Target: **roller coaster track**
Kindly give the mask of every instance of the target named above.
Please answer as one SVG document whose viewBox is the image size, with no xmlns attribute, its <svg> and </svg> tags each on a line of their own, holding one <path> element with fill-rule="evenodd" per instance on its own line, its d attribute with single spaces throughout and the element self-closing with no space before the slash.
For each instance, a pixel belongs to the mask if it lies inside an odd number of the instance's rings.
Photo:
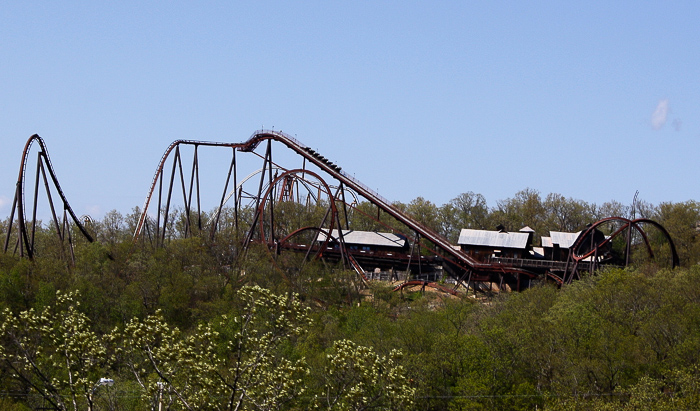
<svg viewBox="0 0 700 411">
<path fill-rule="evenodd" d="M 137 241 L 148 219 L 148 208 L 159 183 L 158 216 L 155 225 L 158 234 L 164 181 L 163 174 L 165 165 L 171 154 L 175 153 L 170 178 L 170 186 L 163 215 L 163 239 L 166 230 L 169 207 L 176 173 L 178 169 L 189 230 L 194 188 L 196 186 L 196 208 L 200 214 L 200 200 L 198 146 L 229 147 L 233 155 L 226 183 L 212 228 L 213 238 L 221 209 L 230 196 L 225 197 L 233 170 L 233 186 L 238 189 L 236 182 L 236 152 L 253 153 L 265 161 L 259 172 L 261 176 L 257 195 L 249 194 L 256 203 L 254 221 L 243 244 L 243 250 L 253 240 L 256 224 L 259 231 L 259 241 L 272 246 L 302 246 L 291 241 L 292 236 L 309 229 L 326 235 L 326 242 L 336 224 L 338 228 L 341 259 L 345 259 L 363 276 L 363 269 L 344 249 L 342 232 L 335 202 L 340 201 L 345 205 L 345 187 L 356 199 L 359 195 L 415 233 L 418 248 L 422 239 L 433 244 L 435 255 L 431 257 L 432 264 L 441 264 L 451 276 L 457 280 L 457 287 L 460 283 L 506 281 L 512 285 L 517 282 L 517 290 L 521 288 L 520 278 L 532 279 L 541 275 L 542 270 L 531 265 L 538 261 L 525 260 L 521 265 L 497 259 L 486 262 L 477 260 L 453 245 L 446 239 L 402 211 L 376 192 L 309 147 L 281 131 L 260 130 L 252 134 L 246 142 L 230 143 L 184 140 L 178 140 L 170 144 L 159 162 L 134 233 L 133 242 Z M 43 139 L 35 134 L 28 139 L 23 151 L 13 204 L 3 252 L 8 250 L 16 212 L 18 232 L 15 251 L 19 249 L 20 256 L 34 257 L 34 240 L 40 179 L 43 180 L 57 234 L 62 243 L 66 234 L 73 252 L 68 223 L 68 216 L 86 239 L 91 242 L 95 241 L 71 208 L 58 181 Z M 319 226 L 307 226 L 291 233 L 280 241 L 270 229 L 271 236 L 266 236 L 261 218 L 265 215 L 265 201 L 269 200 L 269 229 L 272 225 L 272 212 L 275 183 L 287 184 L 300 175 L 301 184 L 318 188 L 320 197 L 321 185 L 328 196 L 331 206 Z M 671 238 L 663 227 L 654 221 L 644 219 L 630 220 L 619 217 L 612 217 L 595 223 L 577 239 L 562 277 L 556 277 L 562 285 L 579 276 L 577 270 L 595 270 L 600 254 L 613 238 L 627 231 L 627 248 L 625 265 L 629 263 L 632 229 L 640 234 L 649 253 L 653 257 L 648 239 L 640 224 L 652 225 L 664 235 L 670 244 L 672 255 L 672 266 L 678 266 L 678 258 Z M 288 170 L 272 162 L 271 142 L 280 143 L 304 159 L 304 168 Z M 39 145 L 31 220 L 27 218 L 25 183 L 31 148 L 35 142 Z M 180 151 L 180 145 L 194 146 L 194 157 L 188 188 L 184 178 Z M 609 222 L 623 223 L 608 239 L 594 242 L 596 227 Z M 338 185 L 328 185 L 318 174 L 306 169 L 306 162 L 314 165 L 337 181 Z M 53 203 L 50 182 L 63 205 L 63 221 L 61 226 Z M 291 185 L 286 185 L 280 190 L 279 201 L 286 195 L 291 197 Z M 319 245 L 308 244 L 308 251 L 315 247 L 319 255 L 326 251 L 326 244 Z M 267 150 L 264 156 L 254 151 L 263 142 L 267 142 Z M 321 182 L 316 186 L 303 180 L 306 173 Z M 281 176 L 272 177 L 273 170 L 282 171 Z M 269 178 L 268 187 L 263 191 L 264 178 Z M 247 181 L 254 173 L 242 180 Z M 334 198 L 339 194 L 343 196 L 339 199 Z M 238 211 L 238 204 L 233 208 Z"/>
<path fill-rule="evenodd" d="M 45 143 L 41 137 L 35 134 L 27 140 L 23 151 L 12 209 L 3 252 L 7 252 L 11 234 L 15 211 L 17 211 L 19 231 L 18 243 L 21 256 L 25 251 L 30 259 L 34 255 L 34 234 L 37 222 L 36 217 L 39 176 L 43 176 L 44 183 L 53 218 L 59 238 L 63 240 L 62 230 L 59 225 L 46 176 L 47 171 L 56 190 L 63 204 L 65 221 L 65 212 L 69 215 L 80 231 L 89 242 L 95 241 L 82 224 L 70 206 L 55 174 Z M 27 220 L 25 202 L 25 180 L 30 151 L 34 141 L 41 147 L 38 156 L 37 169 L 32 216 L 31 220 Z M 27 221 L 31 221 L 31 230 L 27 230 Z"/>
<path fill-rule="evenodd" d="M 480 274 L 510 274 L 518 276 L 522 274 L 532 278 L 536 275 L 524 269 L 497 263 L 486 263 L 478 261 L 455 247 L 445 238 L 417 221 L 394 206 L 386 199 L 355 178 L 344 172 L 341 168 L 293 137 L 280 131 L 260 130 L 252 134 L 247 141 L 239 143 L 227 143 L 189 140 L 177 140 L 170 145 L 162 156 L 151 184 L 149 192 L 144 203 L 144 210 L 134 233 L 135 242 L 140 235 L 147 218 L 147 211 L 158 183 L 161 179 L 166 161 L 173 151 L 177 151 L 179 146 L 184 144 L 198 146 L 228 147 L 241 152 L 253 152 L 261 142 L 273 141 L 281 143 L 343 184 L 415 232 L 419 236 L 434 244 L 443 254 L 445 261 L 453 265 L 458 271 L 467 272 L 475 278 Z"/>
<path fill-rule="evenodd" d="M 654 254 L 647 233 L 640 226 L 645 224 L 653 226 L 664 236 L 669 245 L 671 256 L 671 267 L 674 268 L 680 266 L 680 260 L 674 243 L 668 231 L 660 224 L 650 219 L 640 218 L 631 220 L 623 217 L 609 217 L 600 220 L 590 225 L 585 231 L 581 233 L 572 246 L 567 265 L 571 265 L 565 273 L 565 277 L 561 279 L 561 283 L 570 283 L 575 279 L 580 277 L 577 267 L 587 259 L 593 262 L 597 260 L 599 250 L 604 249 L 612 243 L 613 239 L 626 233 L 626 245 L 623 265 L 629 264 L 631 248 L 631 237 L 633 232 L 637 232 L 640 236 L 649 256 L 653 258 Z M 616 230 L 604 238 L 604 240 L 596 243 L 594 239 L 594 234 L 598 227 L 609 223 L 618 223 L 619 225 Z M 590 243 L 590 246 L 586 247 Z"/>
</svg>

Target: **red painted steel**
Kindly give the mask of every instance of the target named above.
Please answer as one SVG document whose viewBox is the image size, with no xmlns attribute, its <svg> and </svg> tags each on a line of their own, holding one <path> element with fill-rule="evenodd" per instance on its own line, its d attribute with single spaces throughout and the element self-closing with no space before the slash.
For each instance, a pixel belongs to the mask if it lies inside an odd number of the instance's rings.
<svg viewBox="0 0 700 411">
<path fill-rule="evenodd" d="M 362 196 L 380 210 L 388 214 L 416 233 L 416 238 L 423 238 L 435 245 L 444 265 L 451 269 L 451 275 L 458 279 L 458 284 L 466 278 L 468 282 L 493 282 L 507 275 L 519 290 L 521 278 L 532 279 L 540 275 L 526 269 L 498 262 L 484 262 L 477 260 L 451 244 L 448 240 L 395 207 L 387 200 L 318 153 L 289 135 L 279 131 L 262 130 L 254 132 L 246 142 L 231 143 L 185 140 L 177 140 L 168 147 L 162 156 L 151 183 L 138 224 L 134 232 L 133 241 L 138 240 L 145 225 L 150 204 L 160 182 L 160 195 L 162 195 L 163 173 L 168 158 L 174 153 L 174 158 L 166 209 L 169 205 L 173 187 L 175 172 L 178 165 L 188 219 L 192 200 L 194 183 L 196 178 L 197 209 L 199 210 L 199 175 L 197 151 L 198 146 L 223 147 L 233 149 L 233 156 L 227 180 L 227 187 L 233 170 L 235 187 L 235 152 L 253 152 L 262 141 L 268 143 L 258 196 L 257 213 L 263 215 L 267 198 L 272 205 L 272 187 L 279 182 L 284 182 L 284 189 L 279 192 L 280 199 L 293 198 L 291 177 L 295 174 L 307 174 L 317 178 L 330 198 L 329 213 L 321 224 L 325 224 L 330 220 L 330 229 L 326 230 L 321 227 L 303 227 L 284 238 L 281 243 L 286 243 L 288 239 L 301 229 L 323 230 L 327 242 L 334 225 L 340 225 L 335 201 L 345 201 L 336 199 L 327 183 L 317 174 L 305 169 L 285 170 L 283 174 L 272 179 L 272 168 L 280 168 L 272 162 L 271 142 L 279 142 L 303 158 L 305 162 L 313 164 L 339 182 L 337 187 L 343 197 L 345 187 Z M 671 245 L 673 267 L 678 266 L 678 257 L 671 237 L 661 225 L 649 219 L 630 220 L 620 217 L 611 217 L 596 222 L 580 235 L 572 247 L 572 267 L 566 269 L 567 273 L 561 278 L 548 272 L 545 276 L 549 276 L 562 284 L 573 277 L 579 263 L 585 259 L 594 256 L 614 238 L 626 229 L 638 231 L 651 254 L 651 246 L 641 224 L 649 224 L 659 229 Z M 33 135 L 27 142 L 23 151 L 10 225 L 17 208 L 20 231 L 20 246 L 26 247 L 30 257 L 32 244 L 28 239 L 25 210 L 24 191 L 25 173 L 32 144 L 36 142 L 41 148 L 38 169 L 43 170 L 41 157 L 45 160 L 51 180 L 63 203 L 65 209 L 81 232 L 89 241 L 93 240 L 71 208 L 58 182 L 43 140 L 37 135 Z M 597 226 L 613 221 L 624 223 L 612 236 L 583 253 L 577 253 L 588 235 L 593 235 Z M 195 146 L 195 152 L 189 184 L 189 196 L 186 192 L 180 154 L 180 145 Z M 349 254 L 344 256 L 358 272 L 363 271 Z M 263 183 L 266 171 L 269 175 L 269 186 L 263 195 Z M 261 241 L 266 240 L 262 224 L 259 225 Z M 254 226 L 250 228 L 246 243 L 250 241 Z M 10 234 L 9 226 L 5 248 L 6 252 Z M 166 214 L 163 225 L 168 224 Z M 197 221 L 201 230 L 201 221 Z"/>
<path fill-rule="evenodd" d="M 247 141 L 239 143 L 224 143 L 183 140 L 174 141 L 168 148 L 162 157 L 153 179 L 148 195 L 145 201 L 142 215 L 134 234 L 134 240 L 138 239 L 146 218 L 148 207 L 164 165 L 172 150 L 182 144 L 208 146 L 230 147 L 243 152 L 252 152 L 262 142 L 270 140 L 280 142 L 366 199 L 435 245 L 448 259 L 453 264 L 464 270 L 471 270 L 482 273 L 506 273 L 514 275 L 524 275 L 531 278 L 537 277 L 534 273 L 525 270 L 496 263 L 482 263 L 456 248 L 446 239 L 393 206 L 390 202 L 364 184 L 346 173 L 338 166 L 289 135 L 279 131 L 261 130 L 254 133 Z"/>
<path fill-rule="evenodd" d="M 45 142 L 39 135 L 34 134 L 26 142 L 21 159 L 19 172 L 16 187 L 15 198 L 7 232 L 7 237 L 4 249 L 6 253 L 11 232 L 15 209 L 18 209 L 19 231 L 20 241 L 24 242 L 29 257 L 33 257 L 33 250 L 28 241 L 26 223 L 27 221 L 24 194 L 25 177 L 28 158 L 32 145 L 36 142 L 40 148 L 40 159 L 43 158 L 46 163 L 46 168 L 53 184 L 63 204 L 64 211 L 67 212 L 82 234 L 89 242 L 95 241 L 82 224 L 72 209 L 60 185 L 53 168 Z M 33 207 L 35 211 L 37 206 L 36 192 Z M 55 209 L 49 193 L 49 200 L 52 210 Z M 32 218 L 32 224 L 35 224 L 35 218 Z M 37 184 L 35 190 L 39 189 Z M 37 183 L 39 176 L 37 173 Z"/>
</svg>

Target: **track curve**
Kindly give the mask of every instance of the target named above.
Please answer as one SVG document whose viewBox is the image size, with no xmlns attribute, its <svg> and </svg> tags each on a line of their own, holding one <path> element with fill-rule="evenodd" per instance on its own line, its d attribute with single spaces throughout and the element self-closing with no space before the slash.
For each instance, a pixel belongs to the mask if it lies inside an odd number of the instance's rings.
<svg viewBox="0 0 700 411">
<path fill-rule="evenodd" d="M 46 145 L 44 141 L 38 134 L 33 134 L 27 141 L 24 148 L 21 160 L 13 206 L 10 219 L 10 227 L 14 218 L 15 206 L 18 212 L 19 225 L 21 241 L 23 242 L 30 258 L 32 257 L 34 251 L 27 234 L 26 222 L 25 191 L 26 168 L 28 163 L 28 159 L 33 143 L 37 143 L 41 150 L 39 154 L 45 161 L 47 171 L 56 190 L 63 204 L 64 209 L 70 216 L 83 235 L 88 241 L 93 242 L 94 238 L 90 235 L 74 212 L 67 199 L 62 189 L 54 171 Z M 8 229 L 4 250 L 6 253 L 7 249 L 11 230 Z M 51 206 L 53 210 L 53 204 Z"/>
<path fill-rule="evenodd" d="M 613 239 L 624 231 L 634 229 L 640 234 L 651 257 L 653 257 L 651 246 L 645 231 L 638 225 L 643 224 L 650 224 L 659 230 L 667 240 L 671 248 L 672 266 L 674 268 L 680 266 L 680 260 L 676 250 L 675 245 L 670 235 L 662 225 L 650 219 L 642 218 L 632 220 L 622 217 L 609 217 L 600 220 L 591 225 L 588 229 L 581 233 L 572 246 L 572 258 L 575 262 L 579 262 L 594 255 L 597 250 L 610 243 Z M 579 253 L 579 251 L 586 241 L 598 227 L 609 222 L 619 222 L 623 223 L 619 228 L 594 248 L 584 253 Z"/>
<path fill-rule="evenodd" d="M 281 143 L 360 195 L 400 222 L 432 243 L 441 251 L 448 262 L 462 271 L 472 271 L 483 274 L 499 274 L 524 275 L 530 278 L 535 278 L 535 274 L 521 268 L 481 262 L 473 258 L 461 250 L 457 249 L 446 239 L 395 207 L 386 199 L 355 178 L 344 172 L 341 168 L 293 137 L 280 131 L 266 130 L 258 130 L 252 134 L 248 140 L 238 143 L 227 143 L 189 140 L 177 140 L 170 145 L 162 156 L 153 178 L 150 189 L 145 201 L 141 217 L 134 233 L 134 242 L 138 239 L 145 222 L 149 205 L 164 166 L 171 153 L 180 145 L 209 146 L 228 147 L 241 152 L 251 152 L 257 148 L 260 143 L 270 140 Z"/>
</svg>

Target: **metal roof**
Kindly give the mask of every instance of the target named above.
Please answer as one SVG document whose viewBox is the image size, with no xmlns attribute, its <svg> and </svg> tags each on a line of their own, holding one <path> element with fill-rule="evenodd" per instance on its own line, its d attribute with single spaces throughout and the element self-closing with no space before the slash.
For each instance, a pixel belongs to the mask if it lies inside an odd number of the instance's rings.
<svg viewBox="0 0 700 411">
<path fill-rule="evenodd" d="M 485 246 L 518 249 L 523 249 L 527 248 L 530 234 L 526 232 L 505 232 L 481 230 L 469 229 L 462 229 L 459 236 L 458 244 L 463 245 Z"/>
<path fill-rule="evenodd" d="M 407 240 L 402 236 L 396 234 L 390 233 L 363 231 L 349 230 L 342 230 L 343 237 L 346 244 L 361 245 L 368 245 L 403 248 L 407 244 Z M 331 233 L 332 238 L 338 238 L 338 230 L 334 229 Z M 319 241 L 325 241 L 325 234 L 321 233 L 319 235 Z"/>
<path fill-rule="evenodd" d="M 581 233 L 581 231 L 574 233 L 562 232 L 550 231 L 551 244 L 559 244 L 559 248 L 570 248 L 574 243 Z"/>
<path fill-rule="evenodd" d="M 533 247 L 533 248 L 530 252 L 533 257 L 538 258 L 544 258 L 544 248 L 542 247 Z"/>
</svg>

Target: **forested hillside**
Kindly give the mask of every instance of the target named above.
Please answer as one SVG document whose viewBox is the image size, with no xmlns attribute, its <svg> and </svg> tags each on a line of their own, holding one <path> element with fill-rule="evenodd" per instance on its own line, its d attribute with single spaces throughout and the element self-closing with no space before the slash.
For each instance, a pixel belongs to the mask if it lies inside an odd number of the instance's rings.
<svg viewBox="0 0 700 411">
<path fill-rule="evenodd" d="M 534 410 L 700 409 L 700 242 L 697 238 L 700 206 L 697 202 L 625 205 L 613 202 L 598 205 L 526 189 L 490 208 L 481 194 L 465 193 L 440 207 L 421 197 L 399 207 L 454 242 L 461 228 L 493 229 L 498 223 L 513 231 L 529 225 L 541 236 L 550 231 L 576 231 L 603 217 L 636 215 L 656 220 L 668 229 L 681 257 L 681 267 L 673 270 L 648 258 L 632 267 L 603 270 L 562 288 L 544 282 L 524 292 L 482 296 L 393 291 L 386 283 L 372 281 L 367 289 L 353 271 L 319 262 L 305 271 L 303 281 L 289 282 L 270 260 L 268 251 L 252 247 L 241 262 L 232 260 L 233 238 L 212 240 L 207 234 L 185 238 L 173 232 L 163 247 L 153 248 L 146 242 L 131 242 L 139 210 L 125 216 L 115 211 L 87 226 L 98 241 L 91 244 L 75 234 L 75 264 L 58 244 L 49 223 L 37 231 L 37 255 L 32 261 L 14 256 L 11 248 L 0 256 L 0 409 L 222 409 L 299 409 Z M 112 379 L 113 385 L 99 383 L 101 378 Z M 362 229 L 380 229 L 369 222 Z"/>
</svg>

